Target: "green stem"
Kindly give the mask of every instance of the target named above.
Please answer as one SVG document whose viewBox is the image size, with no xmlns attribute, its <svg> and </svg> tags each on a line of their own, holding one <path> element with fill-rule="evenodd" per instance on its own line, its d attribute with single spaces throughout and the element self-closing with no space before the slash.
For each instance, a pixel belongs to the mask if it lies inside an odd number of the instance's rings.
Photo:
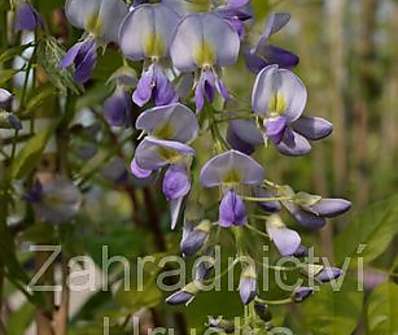
<svg viewBox="0 0 398 335">
<path fill-rule="evenodd" d="M 283 197 L 266 197 L 268 198 L 256 197 L 244 196 L 240 195 L 240 197 L 247 201 L 256 202 L 264 202 L 279 201 L 283 201 L 292 200 L 292 198 L 287 196 Z"/>
<path fill-rule="evenodd" d="M 270 305 L 281 305 L 293 303 L 293 300 L 290 298 L 283 299 L 279 300 L 269 300 L 263 299 L 256 297 L 255 300 L 260 303 Z"/>
</svg>

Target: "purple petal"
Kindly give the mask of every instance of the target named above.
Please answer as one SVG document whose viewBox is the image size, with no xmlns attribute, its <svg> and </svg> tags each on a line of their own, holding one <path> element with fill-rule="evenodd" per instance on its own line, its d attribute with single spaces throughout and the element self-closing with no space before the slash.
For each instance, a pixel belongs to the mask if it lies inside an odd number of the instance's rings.
<svg viewBox="0 0 398 335">
<path fill-rule="evenodd" d="M 140 107 L 144 106 L 145 104 L 149 102 L 152 96 L 153 89 L 155 84 L 154 81 L 155 78 L 154 67 L 152 64 L 147 71 L 144 71 L 139 81 L 138 82 L 136 89 L 133 94 L 133 102 Z"/>
<path fill-rule="evenodd" d="M 326 225 L 326 222 L 325 218 L 316 215 L 312 213 L 306 211 L 297 206 L 291 202 L 287 201 L 282 203 L 283 204 L 296 221 L 303 226 L 310 229 L 320 229 Z"/>
<path fill-rule="evenodd" d="M 299 61 L 299 57 L 293 53 L 284 49 L 269 44 L 260 50 L 256 50 L 256 55 L 262 58 L 269 64 L 276 64 L 283 68 L 290 69 L 298 65 Z"/>
<path fill-rule="evenodd" d="M 335 267 L 325 267 L 316 277 L 317 279 L 323 283 L 325 283 L 336 279 L 340 277 L 343 273 L 344 272 L 340 269 Z"/>
<path fill-rule="evenodd" d="M 169 201 L 184 197 L 190 190 L 191 186 L 191 182 L 185 167 L 177 165 L 171 165 L 165 174 L 163 181 L 163 192 L 166 197 Z"/>
<path fill-rule="evenodd" d="M 252 0 L 228 0 L 226 4 L 227 7 L 236 8 L 240 8 L 246 6 Z"/>
<path fill-rule="evenodd" d="M 258 73 L 267 66 L 271 65 L 268 63 L 263 59 L 256 55 L 256 50 L 254 49 L 247 48 L 245 49 L 244 49 L 243 53 L 245 60 L 247 66 L 250 71 L 257 74 Z"/>
<path fill-rule="evenodd" d="M 267 137 L 275 144 L 279 144 L 282 140 L 287 126 L 287 121 L 285 117 L 281 116 L 275 118 L 267 119 L 265 123 Z"/>
<path fill-rule="evenodd" d="M 257 75 L 252 94 L 252 107 L 256 114 L 265 117 L 272 117 L 276 114 L 285 116 L 289 124 L 297 120 L 303 114 L 307 100 L 307 91 L 301 79 L 292 72 L 286 69 L 281 69 L 276 65 L 270 65 L 265 68 Z"/>
<path fill-rule="evenodd" d="M 286 129 L 284 136 L 281 142 L 277 146 L 278 151 L 285 155 L 292 156 L 299 156 L 308 154 L 311 150 L 311 146 L 307 139 L 294 131 Z"/>
<path fill-rule="evenodd" d="M 216 156 L 209 160 L 203 167 L 201 171 L 200 180 L 204 187 L 212 187 L 224 184 L 241 184 L 254 185 L 262 183 L 265 173 L 263 168 L 251 157 L 235 150 L 231 150 Z"/>
<path fill-rule="evenodd" d="M 106 119 L 111 126 L 120 127 L 129 125 L 130 116 L 132 105 L 130 95 L 123 89 L 117 89 L 115 93 L 105 101 L 104 106 L 104 114 Z"/>
<path fill-rule="evenodd" d="M 88 39 L 84 41 L 77 43 L 70 49 L 68 51 L 60 63 L 60 67 L 65 69 L 73 64 L 75 69 L 74 79 L 79 83 L 85 83 L 89 78 L 90 80 L 91 73 L 96 63 L 97 54 L 96 53 L 96 43 L 94 39 Z"/>
<path fill-rule="evenodd" d="M 328 136 L 332 133 L 333 129 L 333 125 L 328 121 L 322 118 L 316 117 L 307 117 L 303 116 L 292 124 L 293 129 L 300 134 L 311 140 L 319 140 L 324 138 Z"/>
<path fill-rule="evenodd" d="M 326 198 L 322 199 L 318 202 L 310 207 L 313 212 L 318 214 L 319 216 L 331 218 L 331 217 L 335 217 L 342 214 L 346 212 L 350 209 L 352 205 L 350 201 L 344 199 Z"/>
<path fill-rule="evenodd" d="M 307 257 L 308 255 L 308 250 L 305 246 L 301 245 L 300 245 L 294 253 L 293 256 L 299 258 Z"/>
<path fill-rule="evenodd" d="M 313 294 L 314 291 L 313 288 L 307 287 L 299 287 L 297 288 L 296 288 L 293 294 L 293 300 L 296 302 L 301 302 L 303 301 Z"/>
<path fill-rule="evenodd" d="M 15 29 L 18 31 L 23 30 L 34 31 L 38 27 L 44 27 L 44 21 L 43 19 L 33 6 L 26 2 L 23 2 L 17 9 L 16 13 L 15 24 Z"/>
<path fill-rule="evenodd" d="M 268 233 L 279 252 L 283 256 L 289 256 L 293 255 L 300 245 L 301 243 L 301 239 L 298 233 L 295 231 L 285 227 L 277 227 L 267 224 L 267 233 Z"/>
<path fill-rule="evenodd" d="M 267 19 L 267 21 L 263 36 L 268 39 L 270 36 L 276 33 L 282 29 L 290 20 L 291 16 L 287 13 L 272 13 Z"/>
<path fill-rule="evenodd" d="M 220 204 L 219 211 L 219 226 L 226 228 L 233 226 L 239 226 L 244 224 L 247 222 L 247 218 L 245 205 L 243 201 L 233 190 L 228 190 L 225 194 Z"/>
<path fill-rule="evenodd" d="M 255 298 L 257 289 L 257 283 L 256 278 L 254 278 L 242 276 L 240 281 L 239 288 L 240 297 L 243 304 L 246 305 L 250 303 Z"/>
<path fill-rule="evenodd" d="M 177 102 L 179 98 L 178 97 L 173 85 L 161 69 L 158 66 L 156 69 L 155 76 L 154 81 L 155 79 L 155 85 L 153 93 L 154 97 L 155 105 L 158 106 L 166 105 Z"/>
<path fill-rule="evenodd" d="M 215 81 L 215 86 L 220 95 L 225 99 L 223 100 L 227 100 L 231 97 L 230 96 L 226 87 L 224 83 L 221 79 L 217 77 Z"/>
<path fill-rule="evenodd" d="M 136 122 L 136 129 L 143 130 L 149 134 L 161 139 L 174 140 L 183 143 L 187 143 L 193 140 L 197 136 L 199 128 L 198 122 L 196 117 L 192 110 L 185 106 L 179 103 L 174 103 L 169 105 L 151 108 L 143 113 L 141 113 Z"/>
<path fill-rule="evenodd" d="M 230 124 L 229 123 L 227 130 L 227 134 L 226 139 L 233 149 L 241 152 L 245 154 L 250 155 L 255 151 L 255 146 L 242 140 L 234 131 Z"/>
<path fill-rule="evenodd" d="M 156 170 L 167 165 L 171 164 L 175 164 L 181 161 L 185 156 L 189 156 L 194 155 L 195 151 L 189 146 L 175 141 L 170 141 L 162 140 L 147 136 L 138 146 L 136 149 L 135 156 L 138 165 L 142 168 L 146 170 Z"/>
<path fill-rule="evenodd" d="M 130 166 L 132 174 L 138 178 L 143 179 L 147 178 L 152 174 L 152 170 L 146 170 L 142 168 L 137 164 L 136 159 L 133 159 Z"/>
<path fill-rule="evenodd" d="M 180 290 L 170 295 L 166 300 L 166 302 L 171 305 L 174 305 L 187 304 L 195 297 L 194 295 L 188 292 L 181 290 Z"/>
<path fill-rule="evenodd" d="M 209 235 L 209 231 L 212 224 L 208 221 L 204 224 L 200 224 L 196 227 L 189 223 L 185 223 L 183 230 L 183 235 L 182 240 L 180 244 L 180 248 L 184 256 L 192 256 L 198 252 L 203 246 Z M 204 227 L 204 229 L 201 228 Z"/>
</svg>

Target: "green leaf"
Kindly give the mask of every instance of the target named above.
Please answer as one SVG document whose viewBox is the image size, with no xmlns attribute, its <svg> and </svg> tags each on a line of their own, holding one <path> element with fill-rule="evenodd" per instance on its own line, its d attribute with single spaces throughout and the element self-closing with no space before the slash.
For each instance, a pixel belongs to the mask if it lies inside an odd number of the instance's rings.
<svg viewBox="0 0 398 335">
<path fill-rule="evenodd" d="M 40 159 L 43 152 L 50 137 L 56 128 L 54 127 L 49 127 L 45 130 L 36 134 L 35 136 L 30 139 L 18 154 L 11 167 L 11 172 L 10 174 L 12 179 L 19 179 L 27 174 L 34 169 Z"/>
<path fill-rule="evenodd" d="M 13 311 L 10 317 L 7 321 L 7 335 L 21 335 L 25 334 L 26 330 L 29 326 L 33 320 L 35 315 L 35 307 L 29 303 L 24 303 L 17 311 Z"/>
<path fill-rule="evenodd" d="M 370 262 L 383 253 L 390 244 L 394 237 L 398 232 L 398 196 L 393 196 L 382 201 L 376 203 L 370 206 L 357 216 L 354 219 L 343 232 L 338 235 L 335 241 L 336 258 L 339 264 L 343 263 L 345 258 L 356 254 L 358 248 L 361 244 L 365 246 L 364 250 L 359 256 L 363 257 L 365 262 Z"/>
<path fill-rule="evenodd" d="M 3 69 L 5 70 L 0 70 L 0 85 L 4 84 L 5 83 L 11 79 L 12 79 L 15 74 L 18 73 L 18 70 L 12 69 Z"/>
<path fill-rule="evenodd" d="M 142 308 L 149 308 L 157 306 L 161 302 L 162 298 L 162 293 L 158 287 L 156 283 L 157 273 L 145 276 L 144 274 L 143 287 L 138 289 L 137 284 L 133 284 L 130 290 L 125 290 L 123 283 L 120 287 L 116 294 L 115 298 L 117 303 L 121 306 L 127 308 L 131 312 L 137 311 Z"/>
<path fill-rule="evenodd" d="M 367 315 L 369 335 L 385 335 L 398 334 L 398 320 L 397 316 L 398 306 L 398 285 L 394 283 L 390 282 L 381 285 L 374 290 L 370 296 L 367 311 Z"/>
<path fill-rule="evenodd" d="M 26 108 L 24 112 L 24 115 L 34 112 L 43 106 L 48 99 L 56 95 L 57 94 L 56 89 L 52 86 L 47 86 L 43 88 L 41 88 L 39 92 L 34 92 L 35 94 L 29 100 L 27 104 Z"/>
<path fill-rule="evenodd" d="M 332 286 L 321 286 L 319 291 L 305 301 L 302 306 L 300 317 L 306 325 L 307 329 L 311 329 L 313 335 L 328 335 L 332 334 L 345 335 L 351 335 L 355 329 L 360 318 L 364 293 L 358 290 L 356 281 L 348 277 L 343 277 L 339 282 L 343 281 L 343 285 L 339 291 L 333 291 Z"/>
</svg>

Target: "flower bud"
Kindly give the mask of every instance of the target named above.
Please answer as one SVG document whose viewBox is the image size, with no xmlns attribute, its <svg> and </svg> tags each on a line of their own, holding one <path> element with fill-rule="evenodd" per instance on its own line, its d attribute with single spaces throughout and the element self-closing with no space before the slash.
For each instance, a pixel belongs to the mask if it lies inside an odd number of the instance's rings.
<svg viewBox="0 0 398 335">
<path fill-rule="evenodd" d="M 9 91 L 0 88 L 0 108 L 6 108 L 10 105 L 13 98 L 13 96 Z"/>
<path fill-rule="evenodd" d="M 195 281 L 190 283 L 183 288 L 169 296 L 166 300 L 167 303 L 171 305 L 178 305 L 183 304 L 188 305 L 195 297 L 195 296 L 199 291 L 197 283 Z"/>
<path fill-rule="evenodd" d="M 22 2 L 17 8 L 16 14 L 15 25 L 15 31 L 19 31 L 23 30 L 32 31 L 39 27 L 44 28 L 44 20 L 34 7 L 30 4 L 26 2 Z"/>
<path fill-rule="evenodd" d="M 181 250 L 184 256 L 192 256 L 201 249 L 204 244 L 208 238 L 211 227 L 211 222 L 208 220 L 203 220 L 200 224 L 195 227 L 193 227 L 190 223 L 186 223 L 184 227 L 183 233 L 183 237 L 180 246 Z"/>
<path fill-rule="evenodd" d="M 307 287 L 297 287 L 293 293 L 292 298 L 296 303 L 302 302 L 306 299 L 311 295 L 313 294 L 313 288 Z"/>
<path fill-rule="evenodd" d="M 205 255 L 198 259 L 199 261 L 196 265 L 195 270 L 195 274 L 194 276 L 196 281 L 202 282 L 208 279 L 210 275 L 212 269 L 213 269 L 216 262 L 214 248 L 210 248 L 212 249 L 207 250 L 205 254 Z"/>
<path fill-rule="evenodd" d="M 308 256 L 308 251 L 307 247 L 306 247 L 302 245 L 300 245 L 296 250 L 293 255 L 295 257 L 299 258 L 303 258 Z"/>
<path fill-rule="evenodd" d="M 22 124 L 20 120 L 13 114 L 3 111 L 1 112 L 0 113 L 0 128 L 10 129 L 21 130 L 22 128 Z"/>
<path fill-rule="evenodd" d="M 254 306 L 256 314 L 264 321 L 267 322 L 271 321 L 272 317 L 272 315 L 269 309 L 268 305 L 261 303 L 256 302 Z"/>
<path fill-rule="evenodd" d="M 240 296 L 243 304 L 246 305 L 250 303 L 255 297 L 256 296 L 257 284 L 257 277 L 256 272 L 254 266 L 250 265 L 246 267 L 246 269 L 242 272 L 239 286 Z"/>
<path fill-rule="evenodd" d="M 326 283 L 332 280 L 338 279 L 343 273 L 344 272 L 340 269 L 335 267 L 325 267 L 322 271 L 317 274 L 316 279 L 323 283 Z"/>
</svg>

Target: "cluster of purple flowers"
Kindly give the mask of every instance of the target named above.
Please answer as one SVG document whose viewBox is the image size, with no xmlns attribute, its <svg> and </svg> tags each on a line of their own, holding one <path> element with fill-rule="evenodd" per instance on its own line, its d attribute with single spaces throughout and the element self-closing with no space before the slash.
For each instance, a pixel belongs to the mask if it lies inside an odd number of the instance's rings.
<svg viewBox="0 0 398 335">
<path fill-rule="evenodd" d="M 334 217 L 348 211 L 352 205 L 347 200 L 326 198 L 302 192 L 295 192 L 291 187 L 279 185 L 266 180 L 264 167 L 250 156 L 258 146 L 273 145 L 282 155 L 299 156 L 310 153 L 311 142 L 325 138 L 332 133 L 332 124 L 323 118 L 303 115 L 307 101 L 307 91 L 302 81 L 292 70 L 300 61 L 295 54 L 271 44 L 269 39 L 289 22 L 290 14 L 276 13 L 269 16 L 264 30 L 255 47 L 246 42 L 246 28 L 254 18 L 250 0 L 231 0 L 212 2 L 207 12 L 191 12 L 182 0 L 165 0 L 154 3 L 145 0 L 135 1 L 130 9 L 122 0 L 67 0 L 65 6 L 66 16 L 72 25 L 86 31 L 81 40 L 70 49 L 60 63 L 60 68 L 73 70 L 75 81 L 84 85 L 89 79 L 96 64 L 98 48 L 112 42 L 118 44 L 123 55 L 127 60 L 142 63 L 142 73 L 134 83 L 134 75 L 122 75 L 117 78 L 115 93 L 104 102 L 105 117 L 112 126 L 130 125 L 132 104 L 140 107 L 149 106 L 135 120 L 135 128 L 146 135 L 137 146 L 131 165 L 131 172 L 138 178 L 145 179 L 162 171 L 162 190 L 171 207 L 171 228 L 175 228 L 183 213 L 185 199 L 189 197 L 194 180 L 198 180 L 202 188 L 218 188 L 220 192 L 218 218 L 214 224 L 205 216 L 197 222 L 185 219 L 181 248 L 184 256 L 191 256 L 200 251 L 212 258 L 212 250 L 208 242 L 214 226 L 236 231 L 250 224 L 253 210 L 260 213 L 265 222 L 265 234 L 272 241 L 281 256 L 305 257 L 306 251 L 299 234 L 284 223 L 281 213 L 284 208 L 302 227 L 320 230 L 326 223 L 326 218 Z M 223 68 L 236 64 L 241 53 L 249 70 L 256 74 L 252 95 L 250 119 L 231 119 L 226 130 L 226 137 L 221 145 L 219 138 L 214 138 L 214 155 L 203 165 L 199 177 L 192 173 L 196 154 L 193 143 L 205 126 L 198 122 L 198 114 L 214 101 L 218 93 L 225 103 L 233 99 L 223 79 Z M 170 304 L 188 303 L 200 290 L 195 284 L 208 279 L 212 265 L 210 261 L 198 268 L 195 280 L 168 298 Z M 256 299 L 257 292 L 256 265 L 250 264 L 242 268 L 239 290 L 242 302 L 246 305 Z M 21 29 L 35 29 L 45 24 L 33 7 L 25 3 L 18 12 L 17 26 Z M 51 192 L 38 185 L 28 198 L 42 214 L 46 196 Z M 327 282 L 342 275 L 341 269 L 320 266 L 315 276 L 319 282 Z M 297 287 L 291 298 L 291 302 L 300 302 L 312 293 L 312 287 Z M 0 90 L 1 106 L 9 100 L 7 92 Z M 65 187 L 65 192 L 77 192 L 71 187 Z M 185 90 L 179 89 L 177 84 L 182 82 Z M 262 311 L 264 306 L 256 305 L 256 309 Z M 257 204 L 249 207 L 248 202 Z"/>
</svg>

